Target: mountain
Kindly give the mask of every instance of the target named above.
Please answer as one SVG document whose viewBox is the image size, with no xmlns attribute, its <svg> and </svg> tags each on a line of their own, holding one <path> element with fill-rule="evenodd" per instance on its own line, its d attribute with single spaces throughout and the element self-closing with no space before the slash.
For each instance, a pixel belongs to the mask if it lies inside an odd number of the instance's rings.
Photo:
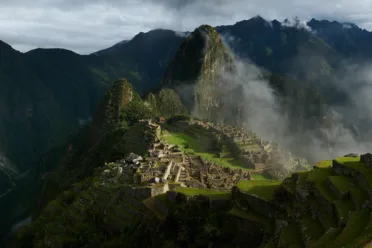
<svg viewBox="0 0 372 248">
<path fill-rule="evenodd" d="M 225 47 L 220 36 L 213 27 L 203 25 L 188 36 L 181 45 L 167 69 L 161 86 L 174 89 L 179 95 L 193 116 L 215 122 L 245 126 L 272 140 L 280 142 L 310 159 L 311 154 L 306 152 L 315 144 L 311 142 L 298 147 L 298 143 L 309 137 L 317 136 L 322 142 L 326 142 L 319 131 L 330 127 L 333 123 L 332 109 L 327 103 L 326 99 L 313 89 L 289 77 L 261 70 L 252 63 L 245 63 L 241 61 Z"/>
<path fill-rule="evenodd" d="M 147 33 L 140 33 L 131 40 L 117 44 L 113 47 L 88 55 L 83 56 L 63 49 L 38 49 L 25 53 L 19 52 L 0 41 L 0 129 L 0 151 L 14 167 L 19 169 L 17 176 L 26 175 L 30 168 L 35 169 L 25 181 L 17 181 L 14 175 L 10 176 L 1 169 L 1 177 L 6 179 L 0 192 L 6 192 L 9 188 L 17 194 L 1 199 L 9 203 L 4 209 L 11 209 L 19 200 L 29 179 L 33 185 L 39 185 L 41 179 L 47 180 L 44 200 L 38 204 L 36 215 L 42 211 L 45 205 L 67 186 L 82 179 L 107 160 L 117 159 L 130 152 L 142 152 L 143 143 L 137 143 L 139 129 L 132 127 L 140 118 L 160 116 L 170 117 L 191 112 L 199 117 L 236 125 L 250 126 L 255 131 L 266 135 L 290 148 L 299 150 L 312 159 L 329 158 L 332 146 L 350 142 L 349 136 L 334 134 L 335 140 L 324 136 L 324 129 L 333 131 L 344 124 L 336 121 L 334 108 L 340 105 L 350 106 L 350 90 L 345 89 L 343 79 L 338 72 L 344 69 L 343 62 L 350 60 L 368 59 L 368 51 L 364 54 L 356 48 L 368 45 L 359 39 L 370 33 L 353 26 L 340 34 L 334 35 L 331 30 L 340 30 L 338 25 L 331 25 L 327 22 L 312 20 L 308 24 L 314 31 L 298 24 L 292 25 L 275 21 L 268 22 L 259 16 L 233 25 L 213 28 L 205 25 L 197 29 L 185 39 L 182 35 L 170 30 L 154 30 Z M 118 116 L 116 111 L 123 108 L 109 110 L 115 101 L 121 101 L 113 96 L 106 98 L 104 94 L 117 79 L 126 77 L 132 86 L 119 86 L 118 91 L 130 88 L 139 93 L 133 94 L 135 100 L 125 108 L 126 116 Z M 350 116 L 340 111 L 341 118 L 348 120 L 348 125 L 359 129 L 361 122 L 368 130 L 368 120 L 355 118 L 352 110 Z M 72 136 L 93 119 L 94 125 L 84 130 L 89 136 L 80 134 L 76 145 L 67 137 Z M 20 218 L 29 211 L 29 203 L 23 198 L 16 215 Z M 106 107 L 108 116 L 114 116 L 114 126 L 97 120 L 102 117 L 106 119 Z M 11 223 L 14 215 L 2 210 L 2 216 L 10 219 L 1 223 Z M 62 168 L 51 174 L 51 179 L 43 173 L 54 171 L 55 168 Z M 57 153 L 45 153 L 53 147 L 57 147 Z M 130 137 L 128 142 L 121 143 L 123 137 Z M 354 142 L 347 147 L 358 147 Z M 99 105 L 103 97 L 106 102 Z M 100 110 L 94 114 L 98 105 Z M 39 163 L 39 157 L 45 159 Z"/>
<path fill-rule="evenodd" d="M 167 247 L 206 246 L 240 247 L 248 245 L 254 247 L 369 247 L 371 239 L 371 206 L 367 204 L 369 198 L 365 192 L 370 187 L 357 179 L 356 174 L 370 181 L 365 173 L 370 173 L 370 164 L 363 161 L 370 154 L 354 157 L 342 157 L 316 164 L 311 171 L 295 173 L 281 182 L 277 181 L 241 180 L 235 185 L 231 191 L 197 189 L 193 188 L 179 188 L 150 198 L 155 205 L 150 205 L 150 200 L 144 200 L 144 210 L 140 212 L 122 240 L 128 240 L 135 247 L 152 247 L 162 245 Z"/>
<path fill-rule="evenodd" d="M 150 90 L 158 88 L 163 76 L 185 37 L 169 30 L 154 30 L 147 33 L 140 33 L 131 40 L 119 43 L 112 47 L 89 55 L 83 56 L 61 49 L 37 49 L 24 54 L 17 52 L 2 41 L 0 47 L 2 84 L 1 125 L 3 132 L 0 136 L 1 149 L 11 161 L 23 170 L 30 161 L 36 160 L 41 153 L 62 142 L 70 134 L 76 132 L 80 125 L 90 120 L 97 104 L 111 83 L 121 77 L 129 78 L 139 95 L 146 95 Z M 339 80 L 337 76 L 338 62 L 350 57 L 349 53 L 359 57 L 364 53 L 366 58 L 368 53 L 356 52 L 355 47 L 367 47 L 369 32 L 355 27 L 346 29 L 339 23 L 331 26 L 327 21 L 312 20 L 307 24 L 316 31 L 310 32 L 304 28 L 285 25 L 275 20 L 270 22 L 260 17 L 257 17 L 228 26 L 221 26 L 216 28 L 222 39 L 238 57 L 244 60 L 249 58 L 252 62 L 268 71 L 288 76 L 299 82 L 319 92 L 330 105 L 346 104 L 350 94 L 337 85 Z M 343 30 L 344 35 L 331 35 L 333 30 Z M 346 48 L 340 48 L 338 44 L 345 44 Z M 15 84 L 20 88 L 17 92 Z"/>
<path fill-rule="evenodd" d="M 158 192 L 164 192 L 169 187 L 190 186 L 197 184 L 203 188 L 230 188 L 239 177 L 248 178 L 255 177 L 280 177 L 296 169 L 309 167 L 306 160 L 297 157 L 277 145 L 262 140 L 252 133 L 226 126 L 194 120 L 187 116 L 179 98 L 175 97 L 176 93 L 170 89 L 165 89 L 141 99 L 126 79 L 120 79 L 107 92 L 98 107 L 93 120 L 87 131 L 82 134 L 83 139 L 72 141 L 55 170 L 46 175 L 41 189 L 39 205 L 33 214 L 34 221 L 21 230 L 15 240 L 15 247 L 25 247 L 49 244 L 75 247 L 99 242 L 101 247 L 130 244 L 121 240 L 120 230 L 129 226 L 132 219 L 142 207 L 141 201 Z M 168 121 L 161 126 L 155 122 L 160 112 L 168 117 Z M 262 166 L 263 162 L 265 166 L 266 176 L 256 173 L 255 167 Z M 230 143 L 230 139 L 239 134 L 244 134 L 241 142 Z M 210 174 L 204 179 L 197 173 L 205 173 L 205 167 L 210 167 Z M 178 110 L 173 108 L 167 113 L 164 105 L 181 106 Z M 253 153 L 243 155 L 247 145 L 251 147 Z M 162 184 L 151 183 L 162 175 Z M 189 160 L 190 165 L 185 162 L 184 168 L 177 164 Z M 220 163 L 229 165 L 229 169 L 221 167 Z M 231 173 L 236 173 L 237 179 L 230 178 Z M 48 227 L 47 233 L 42 233 L 43 227 Z M 221 181 L 218 177 L 223 175 L 227 178 Z M 225 128 L 233 131 L 225 134 Z M 245 160 L 238 158 L 244 156 Z"/>
<path fill-rule="evenodd" d="M 21 228 L 8 247 L 61 246 L 76 247 L 87 246 L 114 247 L 187 247 L 191 245 L 196 247 L 215 246 L 234 247 L 248 245 L 252 247 L 338 247 L 357 244 L 364 247 L 371 239 L 371 211 L 369 191 L 372 171 L 371 154 L 360 155 L 351 154 L 331 160 L 317 162 L 310 171 L 305 160 L 294 156 L 273 142 L 264 141 L 253 133 L 237 127 L 193 119 L 186 116 L 170 115 L 167 123 L 154 122 L 155 116 L 147 111 L 155 108 L 139 98 L 126 79 L 116 82 L 106 94 L 100 105 L 90 128 L 98 127 L 105 130 L 91 147 L 82 146 L 80 150 L 72 150 L 73 156 L 66 155 L 61 159 L 60 167 L 49 175 L 44 183 L 44 190 L 49 191 L 53 185 L 61 191 L 42 207 L 31 223 Z M 131 111 L 127 111 L 132 104 L 147 106 L 146 108 L 135 108 L 140 117 L 134 119 Z M 284 180 L 280 181 L 272 171 L 285 172 Z M 88 131 L 84 137 L 90 140 Z M 150 119 L 142 120 L 147 114 Z"/>
<path fill-rule="evenodd" d="M 222 110 L 221 104 L 223 104 L 222 95 L 220 93 L 221 87 L 228 83 L 223 79 L 222 74 L 231 70 L 233 70 L 232 59 L 227 50 L 224 46 L 220 37 L 214 28 L 210 26 L 204 25 L 197 29 L 184 40 L 167 69 L 162 84 L 163 87 L 170 87 L 176 90 L 179 94 L 183 102 L 187 104 L 189 111 L 193 111 L 196 116 L 213 120 L 218 119 L 216 110 Z"/>
<path fill-rule="evenodd" d="M 329 44 L 332 48 L 345 57 L 349 59 L 369 59 L 372 54 L 372 51 L 369 45 L 372 39 L 372 35 L 369 31 L 360 28 L 356 25 L 351 23 L 342 23 L 334 21 L 322 20 L 317 20 L 313 18 L 307 24 L 311 29 L 315 31 L 316 35 L 322 39 Z"/>
</svg>

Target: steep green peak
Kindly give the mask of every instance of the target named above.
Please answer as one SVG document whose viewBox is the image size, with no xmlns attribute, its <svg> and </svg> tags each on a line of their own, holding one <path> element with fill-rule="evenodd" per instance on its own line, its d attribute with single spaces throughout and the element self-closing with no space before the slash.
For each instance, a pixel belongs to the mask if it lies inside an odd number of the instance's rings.
<svg viewBox="0 0 372 248">
<path fill-rule="evenodd" d="M 194 30 L 194 34 L 199 33 L 203 33 L 201 34 L 208 35 L 210 37 L 215 37 L 220 40 L 219 37 L 219 36 L 215 28 L 209 25 L 207 25 L 205 24 L 200 26 Z"/>
<path fill-rule="evenodd" d="M 100 103 L 94 116 L 90 132 L 90 140 L 94 141 L 102 135 L 103 133 L 117 124 L 121 121 L 122 114 L 125 108 L 133 101 L 139 99 L 138 95 L 133 89 L 132 85 L 125 78 L 121 78 L 113 84 L 113 85 L 106 93 L 103 99 Z"/>
<path fill-rule="evenodd" d="M 191 113 L 200 118 L 207 118 L 210 120 L 216 120 L 212 116 L 216 113 L 219 106 L 221 106 L 220 97 L 221 88 L 229 84 L 225 80 L 226 72 L 233 71 L 234 67 L 233 58 L 228 50 L 224 45 L 221 38 L 214 27 L 203 25 L 193 31 L 182 43 L 173 60 L 168 67 L 162 83 L 163 88 L 173 88 L 180 96 L 181 100 L 186 106 Z"/>
<path fill-rule="evenodd" d="M 214 65 L 224 60 L 227 55 L 227 50 L 224 46 L 221 38 L 217 32 L 216 29 L 208 25 L 202 25 L 194 30 L 183 42 L 175 55 L 173 60 L 168 67 L 164 78 L 162 82 L 162 85 L 194 84 L 199 77 L 201 75 L 205 72 L 213 71 Z"/>
</svg>

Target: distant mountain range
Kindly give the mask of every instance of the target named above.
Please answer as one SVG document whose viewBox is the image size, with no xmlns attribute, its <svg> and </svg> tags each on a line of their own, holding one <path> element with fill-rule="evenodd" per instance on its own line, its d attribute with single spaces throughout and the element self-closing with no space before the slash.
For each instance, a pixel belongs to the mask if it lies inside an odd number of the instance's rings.
<svg viewBox="0 0 372 248">
<path fill-rule="evenodd" d="M 104 93 L 113 82 L 119 78 L 125 77 L 132 83 L 136 91 L 142 96 L 159 87 L 162 78 L 167 68 L 187 34 L 166 30 L 155 30 L 145 33 L 140 33 L 130 40 L 121 42 L 107 49 L 88 55 L 80 55 L 64 49 L 37 49 L 24 53 L 20 53 L 4 42 L 0 42 L 0 83 L 1 87 L 0 98 L 0 150 L 23 172 L 45 152 L 64 141 L 68 136 L 76 132 L 80 126 L 90 121 L 94 110 Z M 318 92 L 327 104 L 337 106 L 350 102 L 349 93 L 339 86 L 340 77 L 338 72 L 344 63 L 349 62 L 368 61 L 372 54 L 370 46 L 372 39 L 372 33 L 362 29 L 353 24 L 314 20 L 307 22 L 308 27 L 266 20 L 258 16 L 251 19 L 242 21 L 232 25 L 215 27 L 223 40 L 239 58 L 250 61 L 267 71 L 283 75 Z"/>
</svg>

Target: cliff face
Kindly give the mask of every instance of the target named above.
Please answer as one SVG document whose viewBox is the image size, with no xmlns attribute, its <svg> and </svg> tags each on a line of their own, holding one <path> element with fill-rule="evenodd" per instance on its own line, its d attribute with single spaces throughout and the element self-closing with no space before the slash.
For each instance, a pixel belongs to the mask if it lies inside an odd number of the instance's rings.
<svg viewBox="0 0 372 248">
<path fill-rule="evenodd" d="M 224 87 L 227 82 L 223 78 L 223 73 L 233 70 L 232 58 L 228 51 L 224 46 L 220 37 L 215 29 L 207 25 L 203 25 L 198 28 L 184 40 L 167 70 L 164 78 L 162 82 L 162 87 L 169 87 L 175 89 L 180 96 L 182 101 L 186 104 L 189 110 L 193 112 L 196 116 L 213 120 L 218 118 L 216 111 L 223 107 L 223 102 L 221 94 L 221 87 Z"/>
</svg>

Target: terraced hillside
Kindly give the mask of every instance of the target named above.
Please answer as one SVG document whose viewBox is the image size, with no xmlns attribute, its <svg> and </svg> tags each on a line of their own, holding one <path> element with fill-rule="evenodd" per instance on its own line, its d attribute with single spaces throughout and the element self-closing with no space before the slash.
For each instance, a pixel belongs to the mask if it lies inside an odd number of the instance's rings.
<svg viewBox="0 0 372 248">
<path fill-rule="evenodd" d="M 185 153 L 194 154 L 201 157 L 204 160 L 213 162 L 226 167 L 248 171 L 254 177 L 258 179 L 273 178 L 282 179 L 295 170 L 307 170 L 311 168 L 306 159 L 295 156 L 287 150 L 282 148 L 275 142 L 267 141 L 263 140 L 254 133 L 241 128 L 237 128 L 232 126 L 197 120 L 175 122 L 171 125 L 164 125 L 163 139 L 169 143 L 178 145 Z"/>
<path fill-rule="evenodd" d="M 193 245 L 203 244 L 212 247 L 217 244 L 227 247 L 236 247 L 249 244 L 254 247 L 363 247 L 372 240 L 371 196 L 372 168 L 370 163 L 372 156 L 368 155 L 336 158 L 332 161 L 324 161 L 317 163 L 311 171 L 296 172 L 282 182 L 270 180 L 241 180 L 234 186 L 230 192 L 188 188 L 179 188 L 146 200 L 154 203 L 151 207 L 147 205 L 149 211 L 144 211 L 138 221 L 136 235 L 133 236 L 133 242 L 143 245 L 152 245 L 166 242 L 174 247 L 182 247 L 186 243 Z M 159 236 L 150 235 L 149 231 L 144 227 L 150 223 L 158 228 Z M 147 242 L 137 240 L 144 235 L 148 238 Z M 153 218 L 151 213 L 156 213 Z M 196 222 L 200 227 L 195 227 Z"/>
<path fill-rule="evenodd" d="M 140 156 L 134 154 L 124 155 L 115 162 L 107 163 L 93 169 L 93 175 L 75 183 L 46 205 L 39 217 L 19 232 L 14 247 L 92 247 L 98 244 L 102 247 L 243 247 L 340 247 L 347 245 L 351 247 L 362 247 L 372 240 L 371 202 L 372 194 L 372 155 L 351 155 L 317 163 L 312 170 L 294 171 L 282 181 L 266 178 L 266 174 L 252 166 L 257 158 L 262 159 L 267 155 L 267 167 L 271 167 L 270 158 L 274 160 L 283 152 L 283 162 L 294 165 L 302 160 L 293 156 L 269 142 L 265 142 L 255 135 L 238 128 L 194 120 L 175 121 L 171 117 L 166 124 L 155 123 L 151 120 L 141 120 L 131 127 L 141 126 L 149 138 L 147 151 Z M 240 155 L 248 146 L 247 160 Z"/>
</svg>

